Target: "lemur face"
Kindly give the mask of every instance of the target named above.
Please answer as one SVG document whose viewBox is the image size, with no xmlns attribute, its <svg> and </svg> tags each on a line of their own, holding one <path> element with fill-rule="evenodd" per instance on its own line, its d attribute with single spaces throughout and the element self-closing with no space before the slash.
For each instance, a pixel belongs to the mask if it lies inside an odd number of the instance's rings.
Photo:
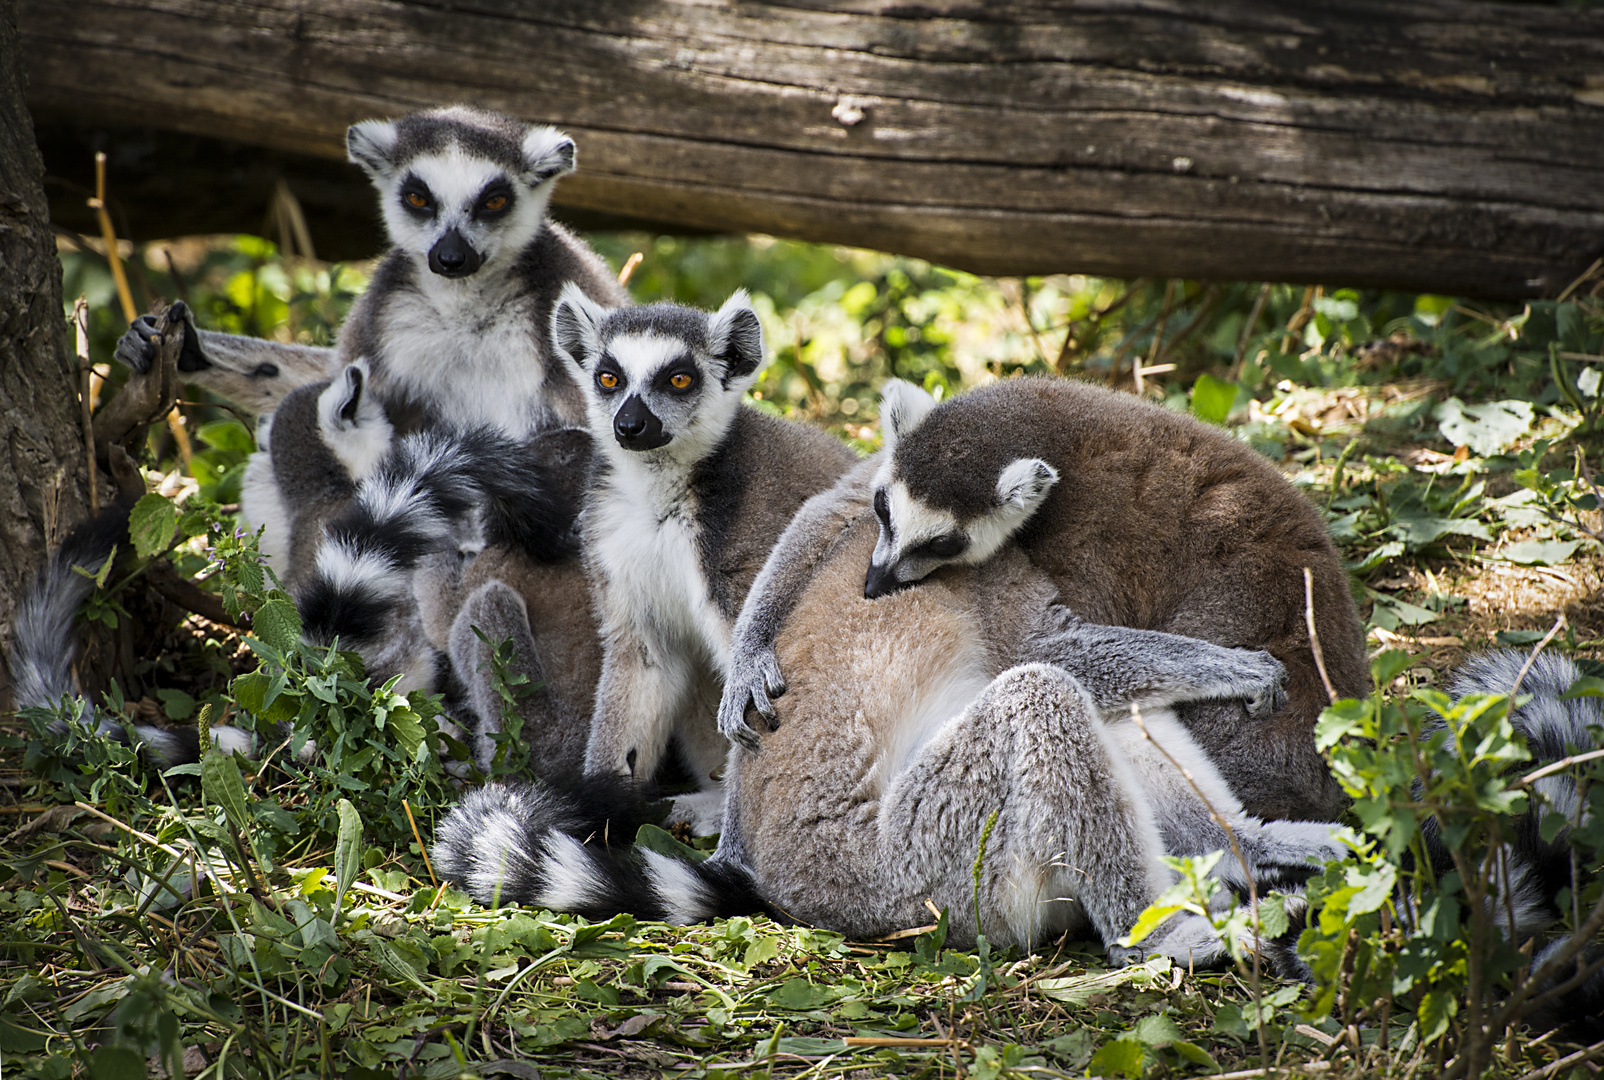
<svg viewBox="0 0 1604 1080">
<path fill-rule="evenodd" d="M 729 417 L 756 376 L 763 357 L 762 328 L 743 291 L 736 291 L 718 312 L 712 314 L 668 303 L 610 310 L 597 305 L 570 282 L 554 310 L 552 337 L 556 350 L 571 364 L 570 371 L 586 394 L 592 433 L 600 446 L 614 447 L 648 461 L 695 462 L 711 451 L 726 430 Z"/>
<path fill-rule="evenodd" d="M 901 380 L 889 380 L 883 391 L 881 409 L 886 458 L 873 483 L 873 508 L 879 523 L 879 535 L 865 581 L 864 597 L 871 599 L 890 594 L 919 581 L 941 566 L 956 563 L 978 565 L 991 557 L 1032 517 L 1059 478 L 1055 468 L 1037 458 L 1014 458 L 999 469 L 983 500 L 931 483 L 932 470 L 908 468 L 914 462 L 925 463 L 939 455 L 943 466 L 933 473 L 938 478 L 962 478 L 968 488 L 986 481 L 973 473 L 980 464 L 941 451 L 952 449 L 917 437 L 917 429 L 937 406 L 931 396 Z"/>
<path fill-rule="evenodd" d="M 347 132 L 348 157 L 368 173 L 380 195 L 383 216 L 391 242 L 441 277 L 453 279 L 470 277 L 483 267 L 515 256 L 536 235 L 557 178 L 575 171 L 574 142 L 551 127 L 526 125 L 511 118 L 459 107 L 414 114 L 395 122 L 372 120 L 353 125 Z"/>
</svg>

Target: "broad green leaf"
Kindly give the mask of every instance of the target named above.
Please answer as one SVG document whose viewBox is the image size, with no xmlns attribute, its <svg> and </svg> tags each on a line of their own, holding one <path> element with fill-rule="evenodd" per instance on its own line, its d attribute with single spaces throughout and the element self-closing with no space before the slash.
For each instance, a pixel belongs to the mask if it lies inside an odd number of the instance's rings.
<svg viewBox="0 0 1604 1080">
<path fill-rule="evenodd" d="M 350 801 L 342 798 L 337 805 L 339 823 L 335 859 L 336 881 L 336 910 L 342 906 L 344 896 L 360 870 L 362 851 L 362 822 L 358 812 Z"/>
<path fill-rule="evenodd" d="M 153 492 L 141 497 L 134 506 L 129 516 L 129 532 L 137 554 L 142 559 L 149 559 L 165 551 L 175 534 L 180 512 L 178 507 L 169 499 Z"/>
<path fill-rule="evenodd" d="M 1181 904 L 1153 904 L 1144 910 L 1127 935 L 1119 939 L 1119 944 L 1128 948 L 1142 941 L 1171 916 L 1185 910 L 1185 906 Z"/>
<path fill-rule="evenodd" d="M 252 453 L 256 449 L 255 442 L 249 430 L 238 420 L 229 419 L 211 422 L 201 425 L 195 434 L 210 447 L 220 450 L 246 454 Z"/>
<path fill-rule="evenodd" d="M 1093 1056 L 1088 1065 L 1089 1072 L 1094 1075 L 1126 1077 L 1130 1080 L 1140 1080 L 1143 1074 L 1144 1046 L 1128 1037 L 1123 1036 L 1104 1044 Z"/>
<path fill-rule="evenodd" d="M 300 639 L 302 627 L 300 618 L 292 601 L 285 597 L 275 596 L 263 604 L 252 616 L 252 631 L 266 644 L 282 651 L 290 651 Z"/>
<path fill-rule="evenodd" d="M 1378 547 L 1372 551 L 1360 562 L 1349 567 L 1352 572 L 1360 574 L 1365 574 L 1392 558 L 1404 553 L 1405 547 L 1404 543 L 1400 541 L 1391 541 Z"/>
<path fill-rule="evenodd" d="M 1186 1061 L 1204 1068 L 1211 1072 L 1220 1072 L 1221 1068 L 1217 1061 L 1202 1048 L 1194 1043 L 1184 1040 L 1177 1040 L 1171 1043 L 1170 1048 Z"/>
<path fill-rule="evenodd" d="M 192 696 L 180 690 L 174 689 L 157 689 L 156 694 L 163 704 L 163 711 L 168 718 L 176 721 L 188 719 L 195 711 L 196 703 Z"/>
<path fill-rule="evenodd" d="M 91 1080 L 146 1080 L 146 1060 L 144 1055 L 130 1048 L 121 1046 L 101 1045 L 91 1055 L 88 1072 Z"/>
<path fill-rule="evenodd" d="M 1182 1038 L 1183 1032 L 1169 1016 L 1160 1014 L 1147 1016 L 1138 1021 L 1131 1033 L 1127 1036 L 1146 1046 L 1157 1047 L 1168 1045 Z"/>
<path fill-rule="evenodd" d="M 1573 682 L 1562 698 L 1568 699 L 1584 697 L 1604 697 L 1604 679 L 1596 676 L 1582 676 Z"/>
<path fill-rule="evenodd" d="M 243 778 L 232 755 L 210 748 L 203 757 L 201 767 L 202 790 L 207 800 L 221 807 L 228 821 L 243 835 L 250 827 L 251 822 Z"/>
<path fill-rule="evenodd" d="M 1224 422 L 1235 403 L 1239 389 L 1237 385 L 1209 374 L 1199 376 L 1194 384 L 1191 401 L 1191 410 L 1199 419 L 1218 425 Z"/>
<path fill-rule="evenodd" d="M 1413 549 L 1433 542 L 1447 535 L 1463 535 L 1478 539 L 1489 540 L 1491 535 L 1483 523 L 1473 518 L 1462 518 L 1422 516 L 1396 519 L 1387 530 L 1389 534 L 1404 542 L 1407 547 Z"/>
<path fill-rule="evenodd" d="M 1470 405 L 1451 397 L 1436 407 L 1433 412 L 1443 436 L 1455 446 L 1467 446 L 1476 455 L 1484 457 L 1499 453 L 1527 432 L 1534 416 L 1533 406 L 1527 401 L 1511 400 Z"/>
<path fill-rule="evenodd" d="M 1507 545 L 1498 554 L 1507 561 L 1524 565 L 1550 566 L 1563 564 L 1569 560 L 1580 545 L 1579 541 L 1550 541 L 1528 540 Z"/>
<path fill-rule="evenodd" d="M 424 983 L 417 969 L 398 953 L 396 949 L 382 939 L 375 937 L 369 941 L 369 951 L 378 964 L 385 972 L 410 984 L 433 999 L 437 997 L 433 989 Z"/>
<path fill-rule="evenodd" d="M 831 992 L 826 988 L 810 983 L 804 979 L 797 978 L 789 980 L 767 995 L 769 1003 L 775 1007 L 792 1010 L 809 1010 L 817 1008 L 831 1000 Z"/>
<path fill-rule="evenodd" d="M 1258 910 L 1261 932 L 1265 937 L 1273 939 L 1287 933 L 1290 926 L 1290 920 L 1285 907 L 1286 896 L 1279 894 L 1273 894 L 1259 899 Z"/>
<path fill-rule="evenodd" d="M 1447 1031 L 1450 1022 L 1457 1012 L 1458 1006 L 1457 997 L 1452 993 L 1434 988 L 1422 997 L 1417 1012 L 1417 1018 L 1420 1028 L 1420 1036 L 1423 1043 L 1429 1043 L 1437 1039 Z"/>
</svg>

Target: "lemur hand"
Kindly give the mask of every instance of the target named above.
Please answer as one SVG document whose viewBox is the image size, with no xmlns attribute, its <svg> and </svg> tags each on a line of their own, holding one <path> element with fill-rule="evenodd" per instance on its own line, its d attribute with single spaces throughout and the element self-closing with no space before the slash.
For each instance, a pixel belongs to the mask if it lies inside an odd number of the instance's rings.
<svg viewBox="0 0 1604 1080">
<path fill-rule="evenodd" d="M 767 721 L 771 730 L 777 725 L 777 715 L 770 697 L 783 696 L 786 686 L 773 649 L 766 646 L 746 651 L 738 650 L 733 655 L 719 708 L 718 723 L 720 733 L 754 754 L 759 748 L 758 735 L 747 722 L 746 715 L 749 706 Z"/>
<path fill-rule="evenodd" d="M 1249 718 L 1254 721 L 1267 719 L 1283 707 L 1287 700 L 1285 685 L 1286 673 L 1282 664 L 1269 653 L 1261 651 L 1239 650 L 1245 662 L 1243 673 L 1248 684 L 1245 702 Z"/>
<path fill-rule="evenodd" d="M 157 333 L 157 316 L 143 315 L 132 321 L 128 330 L 118 342 L 114 354 L 117 359 L 140 375 L 147 374 L 157 358 L 160 343 Z M 169 321 L 182 318 L 184 325 L 184 337 L 177 365 L 180 371 L 189 372 L 198 371 L 213 366 L 202 351 L 193 313 L 183 301 L 175 301 L 168 310 Z"/>
</svg>

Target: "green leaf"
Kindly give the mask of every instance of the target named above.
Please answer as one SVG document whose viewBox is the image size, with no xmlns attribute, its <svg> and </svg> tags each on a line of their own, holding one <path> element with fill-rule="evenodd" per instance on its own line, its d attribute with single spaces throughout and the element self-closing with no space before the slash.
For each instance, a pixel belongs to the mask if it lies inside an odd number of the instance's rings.
<svg viewBox="0 0 1604 1080">
<path fill-rule="evenodd" d="M 230 419 L 211 422 L 201 425 L 196 433 L 199 438 L 214 449 L 245 454 L 251 453 L 256 449 L 255 442 L 249 430 L 237 420 Z"/>
<path fill-rule="evenodd" d="M 635 840 L 637 846 L 681 862 L 698 863 L 706 859 L 709 853 L 692 848 L 682 843 L 666 830 L 651 824 L 643 824 L 638 828 Z"/>
<path fill-rule="evenodd" d="M 789 980 L 767 995 L 770 1004 L 778 1008 L 793 1010 L 809 1010 L 817 1008 L 831 1000 L 831 994 L 828 989 L 808 982 L 804 979 L 797 978 Z"/>
<path fill-rule="evenodd" d="M 1596 676 L 1582 676 L 1573 682 L 1561 699 L 1570 699 L 1584 697 L 1604 697 L 1604 679 Z"/>
<path fill-rule="evenodd" d="M 1202 1048 L 1196 1044 L 1185 1040 L 1176 1040 L 1170 1045 L 1170 1049 L 1188 1062 L 1202 1067 L 1213 1073 L 1221 1072 L 1221 1067 L 1216 1060 Z"/>
<path fill-rule="evenodd" d="M 1408 548 L 1413 549 L 1429 544 L 1447 535 L 1457 534 L 1484 540 L 1491 540 L 1491 535 L 1484 523 L 1472 518 L 1459 518 L 1428 516 L 1397 519 L 1386 531 L 1405 543 Z"/>
<path fill-rule="evenodd" d="M 1269 938 L 1278 938 L 1287 932 L 1290 927 L 1290 920 L 1285 907 L 1286 896 L 1280 894 L 1273 894 L 1260 899 L 1258 906 L 1261 934 Z"/>
<path fill-rule="evenodd" d="M 207 800 L 221 807 L 230 823 L 243 834 L 251 824 L 243 778 L 232 755 L 210 748 L 205 754 L 201 763 L 202 790 Z"/>
<path fill-rule="evenodd" d="M 1451 397 L 1432 410 L 1443 436 L 1455 446 L 1467 446 L 1476 455 L 1484 457 L 1499 453 L 1527 432 L 1533 419 L 1534 411 L 1530 402 L 1511 400 L 1470 405 Z"/>
<path fill-rule="evenodd" d="M 1142 1066 L 1145 1053 L 1143 1045 L 1123 1036 L 1105 1044 L 1093 1056 L 1087 1067 L 1091 1074 L 1096 1075 L 1125 1077 L 1129 1080 L 1140 1080 L 1143 1072 Z"/>
<path fill-rule="evenodd" d="M 142 559 L 149 559 L 165 551 L 175 535 L 180 512 L 178 507 L 169 499 L 153 492 L 141 497 L 130 512 L 129 523 L 129 532 L 137 554 Z"/>
<path fill-rule="evenodd" d="M 196 703 L 192 696 L 178 689 L 157 689 L 156 694 L 163 704 L 163 710 L 168 719 L 176 721 L 187 719 L 195 713 Z"/>
<path fill-rule="evenodd" d="M 1183 1032 L 1169 1016 L 1160 1014 L 1147 1016 L 1138 1021 L 1133 1030 L 1127 1037 L 1131 1038 L 1145 1046 L 1160 1047 L 1168 1045 L 1182 1038 Z"/>
<path fill-rule="evenodd" d="M 426 994 L 432 999 L 437 997 L 436 993 L 424 982 L 416 968 L 404 958 L 387 941 L 374 937 L 369 943 L 370 954 L 385 972 L 404 981 L 409 983 Z M 343 831 L 343 812 L 342 814 L 342 833 Z"/>
<path fill-rule="evenodd" d="M 1119 944 L 1128 948 L 1143 940 L 1174 914 L 1185 910 L 1184 905 L 1155 903 L 1144 910 L 1127 935 L 1119 939 Z"/>
<path fill-rule="evenodd" d="M 1446 1033 L 1451 1020 L 1457 1012 L 1458 1002 L 1456 995 L 1443 990 L 1433 989 L 1422 997 L 1417 1012 L 1417 1018 L 1420 1028 L 1420 1037 L 1423 1043 L 1430 1043 Z"/>
<path fill-rule="evenodd" d="M 95 1050 L 91 1056 L 88 1070 L 91 1080 L 143 1080 L 146 1076 L 146 1060 L 143 1055 L 127 1047 L 102 1045 Z"/>
<path fill-rule="evenodd" d="M 362 822 L 358 812 L 349 800 L 342 798 L 337 805 L 339 823 L 335 859 L 336 881 L 336 911 L 342 906 L 344 896 L 360 870 L 362 851 Z"/>
<path fill-rule="evenodd" d="M 1209 423 L 1220 424 L 1225 421 L 1235 403 L 1239 387 L 1235 384 L 1206 373 L 1197 378 L 1192 391 L 1191 410 L 1196 417 Z"/>
<path fill-rule="evenodd" d="M 1580 541 L 1548 541 L 1529 540 L 1506 545 L 1499 553 L 1504 560 L 1523 565 L 1551 566 L 1563 564 L 1569 560 L 1580 545 Z"/>
<path fill-rule="evenodd" d="M 1366 574 L 1388 560 L 1404 553 L 1405 549 L 1404 543 L 1400 541 L 1390 541 L 1373 550 L 1360 562 L 1349 567 L 1352 572 L 1359 574 Z"/>
<path fill-rule="evenodd" d="M 302 624 L 293 602 L 286 597 L 275 595 L 264 603 L 252 616 L 252 629 L 254 634 L 271 647 L 286 652 L 292 649 L 299 640 L 302 632 Z"/>
</svg>

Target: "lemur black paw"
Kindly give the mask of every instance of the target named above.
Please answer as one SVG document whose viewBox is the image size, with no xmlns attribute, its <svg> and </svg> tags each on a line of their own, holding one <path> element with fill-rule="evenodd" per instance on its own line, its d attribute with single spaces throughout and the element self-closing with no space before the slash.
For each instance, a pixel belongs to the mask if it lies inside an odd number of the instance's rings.
<svg viewBox="0 0 1604 1080">
<path fill-rule="evenodd" d="M 147 374 L 158 354 L 159 340 L 156 331 L 156 318 L 150 315 L 142 315 L 134 320 L 117 344 L 114 353 L 116 359 L 138 374 Z"/>
<path fill-rule="evenodd" d="M 772 649 L 733 657 L 719 709 L 718 722 L 720 733 L 754 754 L 759 748 L 759 736 L 748 720 L 749 712 L 754 712 L 766 721 L 770 731 L 778 726 L 777 715 L 770 698 L 784 694 L 785 684 Z"/>
</svg>

